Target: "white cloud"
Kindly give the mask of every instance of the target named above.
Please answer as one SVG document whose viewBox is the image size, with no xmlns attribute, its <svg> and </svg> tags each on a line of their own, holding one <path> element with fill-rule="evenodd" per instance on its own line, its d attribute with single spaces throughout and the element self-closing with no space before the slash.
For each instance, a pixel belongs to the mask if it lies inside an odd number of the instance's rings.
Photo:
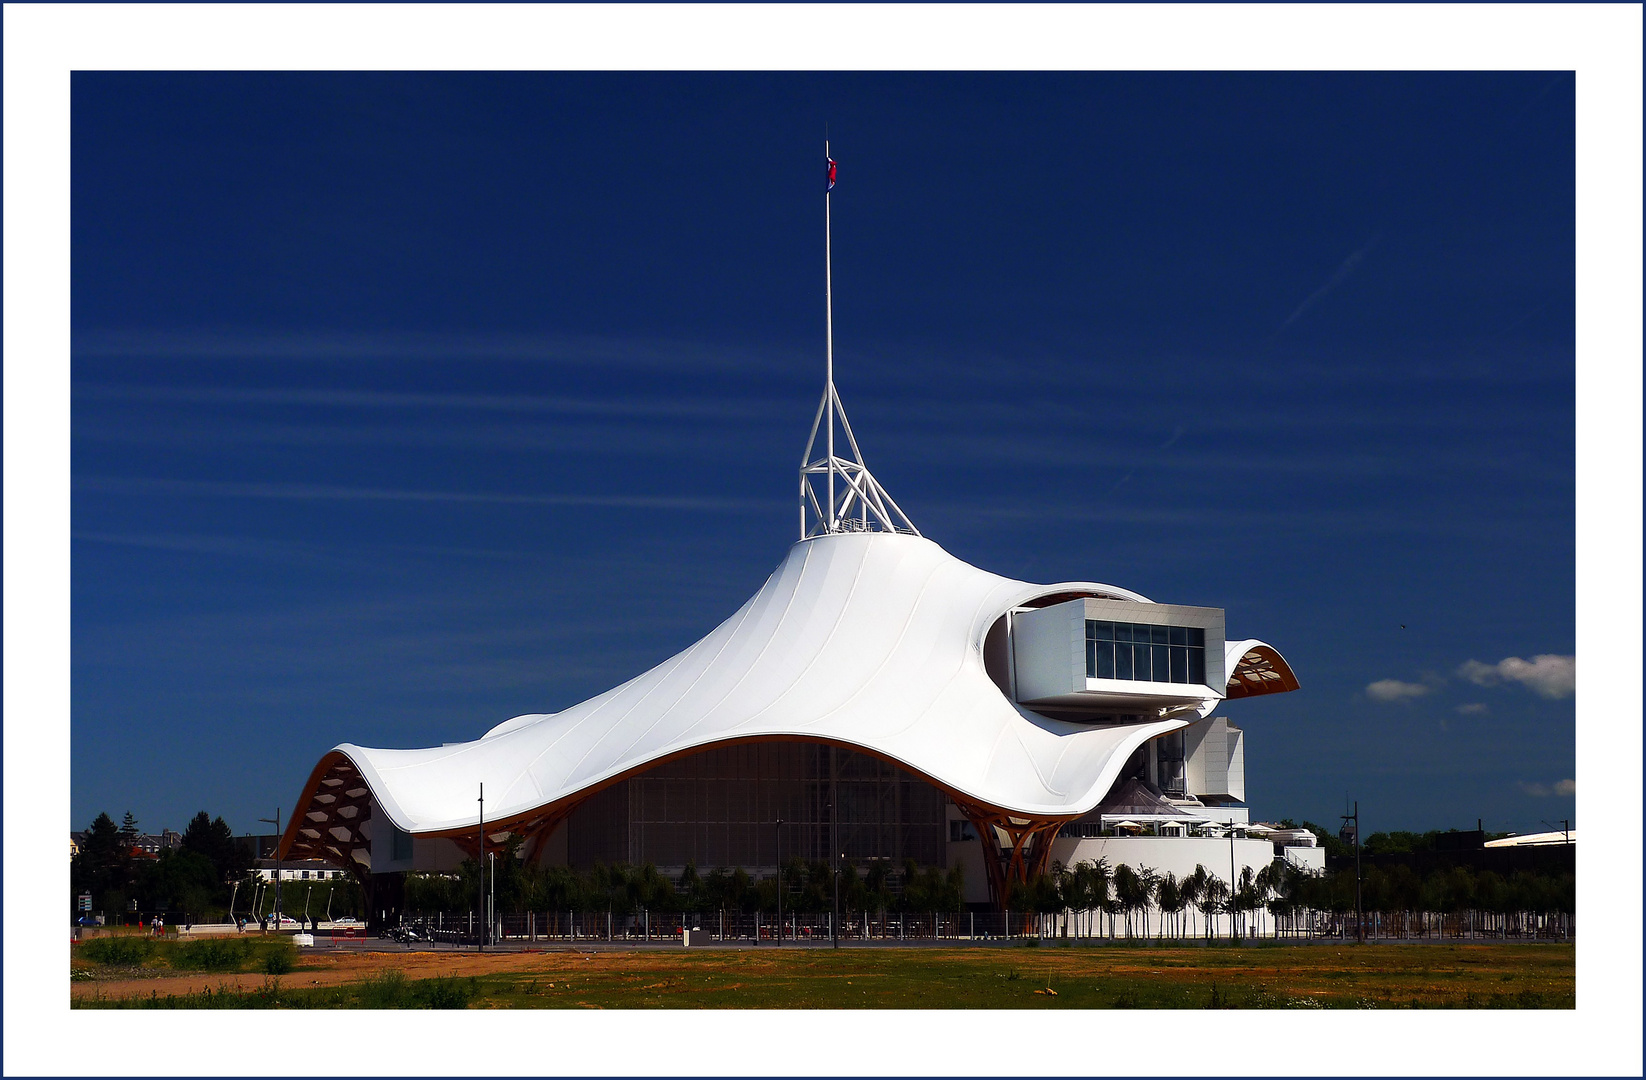
<svg viewBox="0 0 1646 1080">
<path fill-rule="evenodd" d="M 1477 703 L 1468 703 L 1457 706 L 1456 710 L 1459 714 L 1469 716 L 1484 715 L 1489 712 L 1488 706 L 1484 703 L 1475 702 Z"/>
<path fill-rule="evenodd" d="M 1458 668 L 1459 676 L 1477 685 L 1490 686 L 1505 682 L 1519 682 L 1544 697 L 1554 699 L 1569 697 L 1575 692 L 1575 655 L 1538 654 L 1529 661 L 1518 657 L 1509 657 L 1494 665 L 1471 659 Z"/>
<path fill-rule="evenodd" d="M 1430 687 L 1424 684 L 1403 682 L 1395 679 L 1384 679 L 1371 683 L 1366 687 L 1365 692 L 1372 700 L 1385 703 L 1403 701 L 1430 694 Z"/>
<path fill-rule="evenodd" d="M 1524 793 L 1535 797 L 1562 796 L 1568 797 L 1575 795 L 1575 779 L 1563 779 L 1550 784 L 1531 782 L 1520 782 L 1519 786 Z"/>
</svg>

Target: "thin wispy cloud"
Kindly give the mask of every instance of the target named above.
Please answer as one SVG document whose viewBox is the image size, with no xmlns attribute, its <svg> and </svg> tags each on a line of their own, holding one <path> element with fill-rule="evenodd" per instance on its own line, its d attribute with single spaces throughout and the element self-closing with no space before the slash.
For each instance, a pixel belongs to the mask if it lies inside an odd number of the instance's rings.
<svg viewBox="0 0 1646 1080">
<path fill-rule="evenodd" d="M 1483 716 L 1488 714 L 1490 710 L 1487 704 L 1478 702 L 1461 704 L 1456 707 L 1456 712 L 1465 716 Z"/>
<path fill-rule="evenodd" d="M 648 337 L 503 333 L 499 332 L 443 333 L 384 332 L 320 333 L 198 329 L 194 330 L 94 329 L 73 332 L 71 354 L 78 359 L 221 361 L 349 361 L 372 362 L 417 361 L 510 361 L 707 371 L 805 371 L 814 357 L 784 346 L 727 344 Z"/>
<path fill-rule="evenodd" d="M 1569 797 L 1575 795 L 1575 779 L 1562 779 L 1552 783 L 1532 782 L 1519 782 L 1518 786 L 1525 794 L 1535 797 L 1547 797 L 1554 796 Z"/>
<path fill-rule="evenodd" d="M 1308 310 L 1350 278 L 1381 239 L 1381 234 L 1374 236 L 1364 245 L 1347 256 L 1328 280 L 1307 297 L 1281 324 L 1276 333 L 1283 331 L 1299 320 Z"/>
<path fill-rule="evenodd" d="M 380 410 L 442 410 L 575 416 L 727 420 L 761 418 L 788 407 L 788 401 L 715 398 L 668 398 L 646 399 L 616 396 L 580 398 L 559 396 L 396 392 L 390 391 L 290 388 L 252 388 L 209 386 L 145 386 L 110 384 L 77 384 L 72 391 L 76 397 L 100 401 L 126 401 L 185 404 L 285 406 Z"/>
<path fill-rule="evenodd" d="M 121 494 L 165 494 L 186 497 L 208 497 L 323 501 L 372 501 L 543 506 L 571 506 L 683 510 L 766 511 L 772 507 L 768 500 L 684 496 L 608 495 L 439 491 L 349 487 L 343 486 L 294 483 L 199 481 L 154 478 L 87 477 L 74 479 L 76 489 Z"/>
<path fill-rule="evenodd" d="M 1458 675 L 1475 685 L 1491 686 L 1507 683 L 1519 683 L 1545 698 L 1558 699 L 1572 696 L 1575 692 L 1575 655 L 1538 654 L 1529 660 L 1518 657 L 1508 657 L 1493 665 L 1470 659 L 1458 668 Z"/>
<path fill-rule="evenodd" d="M 396 543 L 375 543 L 368 551 L 356 546 L 309 543 L 253 537 L 179 533 L 118 533 L 78 530 L 71 533 L 71 541 L 189 554 L 217 555 L 232 558 L 257 558 L 280 562 L 325 563 L 381 566 L 383 553 L 420 557 L 454 556 L 467 559 L 519 560 L 539 557 L 537 552 L 521 550 Z"/>
</svg>

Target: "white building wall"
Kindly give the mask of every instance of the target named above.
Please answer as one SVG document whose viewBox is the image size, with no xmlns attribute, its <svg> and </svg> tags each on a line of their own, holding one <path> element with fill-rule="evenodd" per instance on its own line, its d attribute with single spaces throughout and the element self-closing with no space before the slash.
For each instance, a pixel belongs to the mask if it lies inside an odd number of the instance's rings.
<svg viewBox="0 0 1646 1080">
<path fill-rule="evenodd" d="M 1227 797 L 1245 802 L 1243 730 L 1232 726 L 1226 717 L 1216 716 L 1197 721 L 1184 730 L 1186 784 L 1192 794 Z"/>
<path fill-rule="evenodd" d="M 1225 881 L 1229 880 L 1232 857 L 1236 879 L 1248 866 L 1254 873 L 1274 861 L 1274 845 L 1267 840 L 1196 837 L 1168 837 L 1141 836 L 1053 840 L 1052 859 L 1068 867 L 1081 862 L 1107 859 L 1110 869 L 1123 863 L 1135 870 L 1148 866 L 1160 874 L 1171 873 L 1180 879 L 1193 874 L 1197 865 L 1204 865 L 1209 873 Z"/>
<path fill-rule="evenodd" d="M 1226 882 L 1230 879 L 1231 855 L 1235 880 L 1249 867 L 1254 874 L 1274 861 L 1274 846 L 1269 840 L 1192 837 L 1116 837 L 1053 841 L 1052 858 L 1068 867 L 1080 862 L 1107 858 L 1110 868 L 1123 863 L 1136 870 L 1147 866 L 1162 875 L 1170 873 L 1181 879 L 1193 874 L 1197 865 L 1204 865 L 1209 873 Z M 1187 936 L 1202 936 L 1207 933 L 1206 918 L 1197 908 L 1190 908 L 1176 916 Z M 1264 912 L 1241 916 L 1247 933 L 1257 936 L 1273 936 L 1273 920 Z M 1229 934 L 1230 928 L 1228 914 L 1214 914 L 1211 918 L 1211 934 Z M 1156 936 L 1161 932 L 1161 912 L 1151 904 L 1148 914 L 1149 933 Z M 1109 925 L 1106 916 L 1094 923 L 1085 920 L 1077 924 L 1102 934 Z M 1124 918 L 1117 915 L 1113 923 L 1115 935 L 1124 935 Z M 1134 917 L 1133 933 L 1142 935 L 1142 921 Z M 1063 932 L 1063 920 L 1059 919 L 1055 933 Z"/>
<path fill-rule="evenodd" d="M 1012 618 L 1013 657 L 1017 698 L 1022 702 L 1062 696 L 1084 691 L 1086 687 L 1084 606 L 1077 600 L 1037 610 L 1016 613 Z"/>
<path fill-rule="evenodd" d="M 1161 874 L 1170 873 L 1181 879 L 1192 875 L 1197 865 L 1204 865 L 1209 873 L 1228 882 L 1232 849 L 1236 879 L 1248 866 L 1255 873 L 1275 860 L 1274 845 L 1267 840 L 1237 838 L 1232 841 L 1220 838 L 1143 836 L 1053 840 L 1052 860 L 1068 868 L 1087 860 L 1107 859 L 1111 870 L 1122 862 L 1136 870 L 1146 866 Z M 964 866 L 964 900 L 969 903 L 983 903 L 989 900 L 987 876 L 981 842 L 973 840 L 948 844 L 949 866 Z M 1322 869 L 1324 849 L 1298 849 L 1320 851 Z"/>
</svg>

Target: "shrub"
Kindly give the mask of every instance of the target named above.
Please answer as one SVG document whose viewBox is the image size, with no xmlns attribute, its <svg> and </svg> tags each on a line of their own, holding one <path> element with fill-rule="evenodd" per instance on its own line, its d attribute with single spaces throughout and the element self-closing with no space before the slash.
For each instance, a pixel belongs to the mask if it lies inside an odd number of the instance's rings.
<svg viewBox="0 0 1646 1080">
<path fill-rule="evenodd" d="M 262 970 L 271 975 L 278 975 L 291 972 L 295 968 L 297 951 L 296 946 L 288 940 L 283 939 L 271 943 L 263 949 Z"/>
<path fill-rule="evenodd" d="M 109 965 L 140 965 L 154 954 L 155 943 L 151 938 L 136 936 L 108 936 L 93 938 L 76 947 L 78 955 L 94 963 Z"/>
<path fill-rule="evenodd" d="M 172 966 L 179 969 L 218 972 L 235 972 L 241 970 L 251 951 L 251 941 L 247 939 L 211 937 L 179 943 L 173 950 L 170 958 Z"/>
<path fill-rule="evenodd" d="M 432 1009 L 462 1009 L 467 1007 L 475 992 L 475 984 L 473 979 L 461 980 L 455 977 L 438 977 L 424 980 L 417 985 L 422 1006 Z"/>
<path fill-rule="evenodd" d="M 406 1007 L 410 995 L 407 981 L 403 973 L 394 969 L 387 969 L 356 984 L 361 1008 L 384 1009 Z"/>
</svg>

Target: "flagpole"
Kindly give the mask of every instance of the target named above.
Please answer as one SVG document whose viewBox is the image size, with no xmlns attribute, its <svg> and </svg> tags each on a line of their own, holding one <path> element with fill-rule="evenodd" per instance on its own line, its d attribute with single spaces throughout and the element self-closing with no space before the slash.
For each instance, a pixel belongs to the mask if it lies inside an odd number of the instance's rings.
<svg viewBox="0 0 1646 1080">
<path fill-rule="evenodd" d="M 832 373 L 832 227 L 830 213 L 831 193 L 827 188 L 825 193 L 826 317 L 826 384 L 828 479 L 828 520 L 825 526 L 826 531 L 833 531 L 835 511 L 834 470 L 834 408 L 835 396 Z M 826 163 L 830 158 L 829 140 L 825 139 L 825 153 Z"/>
</svg>

